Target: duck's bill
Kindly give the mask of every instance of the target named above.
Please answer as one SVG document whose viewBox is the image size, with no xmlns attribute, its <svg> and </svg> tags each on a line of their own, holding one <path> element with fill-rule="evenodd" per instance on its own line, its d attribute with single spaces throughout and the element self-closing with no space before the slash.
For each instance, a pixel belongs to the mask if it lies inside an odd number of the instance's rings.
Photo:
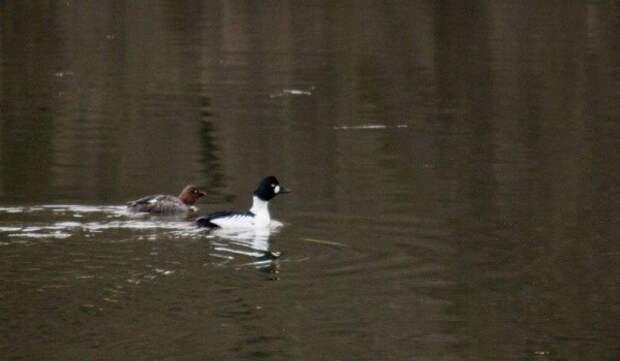
<svg viewBox="0 0 620 361">
<path fill-rule="evenodd" d="M 291 192 L 290 189 L 282 185 L 280 185 L 280 189 L 279 193 L 282 194 L 289 193 Z"/>
</svg>

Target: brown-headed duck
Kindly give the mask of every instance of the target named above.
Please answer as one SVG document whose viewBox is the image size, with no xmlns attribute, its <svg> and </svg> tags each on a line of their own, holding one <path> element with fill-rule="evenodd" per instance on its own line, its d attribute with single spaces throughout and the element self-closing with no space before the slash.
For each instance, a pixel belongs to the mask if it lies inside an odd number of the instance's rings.
<svg viewBox="0 0 620 361">
<path fill-rule="evenodd" d="M 128 210 L 134 212 L 144 212 L 156 214 L 174 214 L 192 212 L 196 210 L 195 203 L 198 199 L 206 195 L 206 193 L 200 190 L 195 185 L 187 185 L 182 191 L 178 197 L 170 195 L 150 195 L 127 203 Z"/>
</svg>

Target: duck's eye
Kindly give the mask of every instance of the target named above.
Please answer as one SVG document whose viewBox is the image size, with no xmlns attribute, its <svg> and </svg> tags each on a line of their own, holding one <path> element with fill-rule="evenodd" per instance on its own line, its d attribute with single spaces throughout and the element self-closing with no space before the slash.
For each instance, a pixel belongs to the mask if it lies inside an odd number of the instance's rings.
<svg viewBox="0 0 620 361">
<path fill-rule="evenodd" d="M 198 194 L 198 190 L 195 189 L 193 190 L 192 191 L 193 194 Z"/>
</svg>

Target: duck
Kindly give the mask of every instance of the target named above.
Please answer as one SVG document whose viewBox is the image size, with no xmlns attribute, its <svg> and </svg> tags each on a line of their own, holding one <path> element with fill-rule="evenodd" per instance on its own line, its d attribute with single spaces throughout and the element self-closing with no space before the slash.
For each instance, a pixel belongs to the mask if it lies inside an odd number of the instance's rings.
<svg viewBox="0 0 620 361">
<path fill-rule="evenodd" d="M 158 195 L 150 195 L 127 203 L 127 209 L 132 212 L 144 212 L 154 214 L 176 214 L 193 212 L 197 210 L 197 209 L 194 205 L 198 199 L 199 199 L 207 194 L 193 185 L 186 185 L 178 196 L 160 194 Z"/>
<path fill-rule="evenodd" d="M 271 219 L 269 209 L 269 202 L 278 195 L 283 194 L 290 193 L 290 190 L 279 182 L 275 176 L 267 176 L 261 180 L 253 194 L 252 201 L 252 206 L 249 211 L 244 212 L 228 211 L 222 211 L 216 212 L 197 218 L 195 221 L 198 227 L 203 227 L 211 229 L 220 228 L 262 228 L 269 227 L 271 223 Z"/>
</svg>

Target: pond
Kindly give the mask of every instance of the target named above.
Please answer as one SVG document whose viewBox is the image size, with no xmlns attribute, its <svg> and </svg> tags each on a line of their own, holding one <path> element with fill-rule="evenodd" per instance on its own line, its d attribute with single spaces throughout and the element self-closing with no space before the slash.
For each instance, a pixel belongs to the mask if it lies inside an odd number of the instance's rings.
<svg viewBox="0 0 620 361">
<path fill-rule="evenodd" d="M 620 356 L 620 204 L 620 6 L 608 1 L 563 4 L 529 1 L 360 1 L 115 1 L 34 1 L 0 1 L 0 360 L 617 360 Z M 199 230 L 193 222 L 196 216 L 222 210 L 248 210 L 259 179 L 272 174 L 293 191 L 269 203 L 274 225 L 267 229 L 232 232 Z M 173 217 L 128 213 L 125 203 L 149 194 L 178 194 L 186 184 L 197 184 L 209 193 L 197 203 L 198 213 Z"/>
</svg>

